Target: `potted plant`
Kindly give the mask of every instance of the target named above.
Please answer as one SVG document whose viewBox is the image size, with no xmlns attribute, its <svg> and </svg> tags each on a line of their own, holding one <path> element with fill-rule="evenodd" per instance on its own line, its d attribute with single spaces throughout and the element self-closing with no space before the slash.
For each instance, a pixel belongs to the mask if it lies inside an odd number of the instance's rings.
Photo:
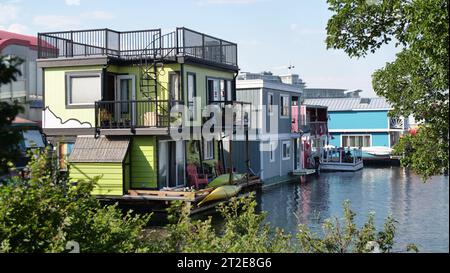
<svg viewBox="0 0 450 273">
<path fill-rule="evenodd" d="M 99 113 L 99 116 L 101 127 L 109 127 L 110 123 L 111 123 L 112 117 L 111 113 L 109 113 L 109 111 L 105 109 L 101 109 Z"/>
</svg>

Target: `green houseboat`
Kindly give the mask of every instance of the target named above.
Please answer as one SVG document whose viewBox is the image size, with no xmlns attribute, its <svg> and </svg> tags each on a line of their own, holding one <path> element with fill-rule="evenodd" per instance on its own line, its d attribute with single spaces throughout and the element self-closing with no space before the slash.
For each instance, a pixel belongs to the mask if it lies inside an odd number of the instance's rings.
<svg viewBox="0 0 450 273">
<path fill-rule="evenodd" d="M 44 97 L 43 129 L 48 139 L 54 146 L 58 155 L 61 171 L 70 170 L 70 176 L 72 180 L 100 178 L 93 194 L 104 196 L 126 196 L 130 190 L 154 190 L 190 186 L 186 173 L 187 164 L 200 164 L 202 171 L 205 165 L 224 164 L 223 146 L 218 140 L 192 139 L 175 140 L 170 136 L 172 118 L 169 110 L 176 105 L 189 106 L 191 128 L 200 127 L 207 121 L 201 114 L 201 109 L 208 104 L 239 104 L 235 99 L 235 81 L 238 70 L 236 44 L 185 28 L 178 28 L 172 32 L 163 35 L 160 29 L 121 32 L 107 29 L 38 33 L 39 54 L 38 65 L 43 68 Z"/>
</svg>

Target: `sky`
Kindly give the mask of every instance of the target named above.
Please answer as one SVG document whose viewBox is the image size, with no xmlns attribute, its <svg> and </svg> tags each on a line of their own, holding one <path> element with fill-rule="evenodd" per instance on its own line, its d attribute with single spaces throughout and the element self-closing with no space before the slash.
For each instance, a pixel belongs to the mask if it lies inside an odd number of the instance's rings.
<svg viewBox="0 0 450 273">
<path fill-rule="evenodd" d="M 371 85 L 371 76 L 375 70 L 381 68 L 388 62 L 393 61 L 398 50 L 392 45 L 384 46 L 376 53 L 360 59 L 351 59 L 341 50 L 326 49 L 326 23 L 332 15 L 325 0 L 167 0 L 163 1 L 143 0 L 0 0 L 0 29 L 26 34 L 35 35 L 40 32 L 100 28 L 109 28 L 122 31 L 161 28 L 164 33 L 172 31 L 177 27 L 186 27 L 237 43 L 238 47 L 238 61 L 241 71 L 252 72 L 270 71 L 276 74 L 297 73 L 310 88 L 341 88 L 350 90 L 361 89 L 363 96 L 370 97 L 376 96 Z M 290 70 L 286 68 L 291 65 L 296 66 Z"/>
</svg>

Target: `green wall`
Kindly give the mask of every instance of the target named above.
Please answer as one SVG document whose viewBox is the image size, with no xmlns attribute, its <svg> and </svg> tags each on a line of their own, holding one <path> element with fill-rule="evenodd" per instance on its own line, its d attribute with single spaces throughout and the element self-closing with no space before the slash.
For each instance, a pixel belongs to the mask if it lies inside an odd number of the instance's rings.
<svg viewBox="0 0 450 273">
<path fill-rule="evenodd" d="M 92 193 L 92 194 L 97 195 L 119 196 L 123 196 L 123 172 L 121 163 L 70 163 L 70 180 L 74 182 L 80 180 L 91 180 L 98 176 L 100 178 Z"/>
<path fill-rule="evenodd" d="M 163 66 L 158 68 L 158 99 L 163 100 L 167 100 L 169 97 L 168 89 L 169 73 L 180 70 L 180 64 L 166 64 Z M 148 99 L 141 95 L 140 88 L 140 68 L 137 66 L 124 66 L 110 65 L 107 69 L 108 72 L 119 74 L 124 74 L 135 75 L 135 82 L 136 96 L 137 100 Z"/>
<path fill-rule="evenodd" d="M 157 175 L 156 152 L 156 137 L 152 136 L 137 136 L 132 138 L 131 157 L 131 188 L 157 188 Z"/>
<path fill-rule="evenodd" d="M 45 68 L 44 73 L 44 84 L 45 88 L 44 93 L 45 102 L 45 107 L 49 107 L 54 113 L 64 121 L 65 121 L 71 118 L 75 118 L 82 122 L 89 122 L 93 126 L 95 126 L 95 111 L 93 107 L 89 108 L 66 109 L 66 100 L 65 73 L 69 72 L 101 71 L 104 67 L 100 66 L 78 66 L 76 67 L 71 67 Z"/>
</svg>

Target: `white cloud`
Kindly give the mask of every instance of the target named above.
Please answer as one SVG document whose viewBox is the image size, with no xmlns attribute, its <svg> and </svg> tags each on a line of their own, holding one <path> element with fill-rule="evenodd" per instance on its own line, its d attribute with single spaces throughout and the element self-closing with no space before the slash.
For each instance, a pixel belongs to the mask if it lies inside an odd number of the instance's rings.
<svg viewBox="0 0 450 273">
<path fill-rule="evenodd" d="M 0 29 L 5 29 L 7 31 L 22 34 L 27 34 L 28 27 L 24 25 L 16 23 L 14 23 L 6 27 L 0 26 Z"/>
<path fill-rule="evenodd" d="M 4 24 L 8 23 L 13 20 L 17 18 L 18 10 L 17 6 L 10 4 L 4 4 L 0 3 L 0 24 Z"/>
<path fill-rule="evenodd" d="M 57 30 L 60 29 L 70 29 L 79 27 L 81 25 L 81 21 L 79 17 L 74 16 L 52 15 L 44 15 L 40 16 L 35 16 L 33 19 L 33 24 L 47 29 Z"/>
<path fill-rule="evenodd" d="M 91 12 L 86 12 L 80 15 L 81 18 L 85 19 L 104 20 L 110 20 L 114 18 L 114 15 L 108 12 L 104 11 L 93 11 Z"/>
<path fill-rule="evenodd" d="M 80 0 L 65 0 L 66 5 L 71 6 L 79 6 L 80 4 Z"/>
</svg>

